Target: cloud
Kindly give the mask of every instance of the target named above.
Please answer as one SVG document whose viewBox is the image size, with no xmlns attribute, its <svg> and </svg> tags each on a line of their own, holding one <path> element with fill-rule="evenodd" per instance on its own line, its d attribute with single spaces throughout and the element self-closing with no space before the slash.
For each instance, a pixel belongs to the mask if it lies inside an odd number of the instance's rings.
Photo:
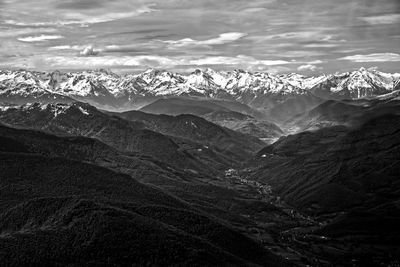
<svg viewBox="0 0 400 267">
<path fill-rule="evenodd" d="M 275 74 L 286 72 L 289 72 L 291 70 L 290 68 L 281 66 L 271 67 L 258 66 L 257 69 L 257 71 L 262 71 L 270 73 Z"/>
<path fill-rule="evenodd" d="M 326 52 L 320 51 L 315 51 L 301 50 L 299 51 L 285 51 L 279 56 L 286 58 L 301 58 L 315 56 L 321 57 L 326 55 Z"/>
<path fill-rule="evenodd" d="M 53 33 L 57 30 L 53 28 L 24 28 L 20 29 L 10 28 L 4 28 L 0 27 L 0 36 L 4 38 L 9 37 L 15 37 L 23 35 L 34 34 Z"/>
<path fill-rule="evenodd" d="M 149 53 L 154 51 L 154 49 L 160 49 L 163 47 L 158 44 L 158 46 L 155 46 L 149 43 L 141 44 L 117 45 L 108 45 L 100 47 L 95 49 L 92 45 L 61 45 L 49 47 L 47 51 L 66 51 L 70 50 L 75 51 L 80 51 L 82 55 L 96 55 L 100 53 L 145 53 L 145 52 Z"/>
<path fill-rule="evenodd" d="M 18 21 L 11 19 L 10 19 L 2 21 L 7 25 L 11 25 L 21 27 L 39 27 L 58 26 L 63 26 L 75 24 L 82 24 L 82 22 L 76 21 L 66 21 L 58 20 L 54 21 L 38 22 L 28 22 Z"/>
<path fill-rule="evenodd" d="M 234 32 L 229 32 L 227 33 L 223 33 L 218 36 L 218 37 L 205 40 L 196 40 L 189 38 L 173 41 L 163 41 L 176 47 L 192 46 L 213 45 L 220 45 L 238 40 L 247 35 L 246 33 Z"/>
<path fill-rule="evenodd" d="M 72 57 L 62 56 L 55 56 L 46 58 L 46 65 L 52 68 L 57 68 L 86 69 L 102 67 L 131 67 L 146 66 L 150 67 L 171 66 L 178 65 L 180 64 L 179 60 L 171 59 L 166 57 L 158 56 L 146 55 L 148 56 L 109 56 L 89 57 L 85 58 L 77 56 Z"/>
<path fill-rule="evenodd" d="M 66 56 L 62 55 L 56 56 L 43 57 L 39 55 L 35 55 L 23 59 L 19 62 L 15 60 L 15 66 L 19 67 L 26 63 L 26 68 L 55 69 L 80 69 L 105 68 L 127 68 L 144 69 L 149 67 L 156 68 L 166 68 L 175 69 L 181 67 L 188 68 L 192 67 L 215 66 L 228 66 L 237 68 L 260 69 L 265 69 L 269 66 L 276 67 L 279 65 L 292 64 L 292 62 L 277 60 L 258 60 L 252 57 L 241 55 L 233 57 L 212 56 L 204 57 L 182 56 L 175 56 L 171 57 L 155 55 L 121 56 L 110 56 L 112 55 L 86 57 L 78 56 Z M 86 51 L 92 51 L 89 47 Z M 39 61 L 40 65 L 36 65 Z"/>
<path fill-rule="evenodd" d="M 158 10 L 151 8 L 153 4 L 145 5 L 128 12 L 113 12 L 109 11 L 104 13 L 99 13 L 95 14 L 91 13 L 78 12 L 61 12 L 58 18 L 48 17 L 46 21 L 27 21 L 11 19 L 7 19 L 3 21 L 6 25 L 10 25 L 22 27 L 41 27 L 58 26 L 62 26 L 79 25 L 84 26 L 88 24 L 92 24 L 108 22 L 128 18 L 139 16 L 143 14 L 150 13 Z"/>
<path fill-rule="evenodd" d="M 285 32 L 274 34 L 267 35 L 263 36 L 259 36 L 258 39 L 263 41 L 270 40 L 278 40 L 282 43 L 282 40 L 288 40 L 292 42 L 295 41 L 312 41 L 314 42 L 309 44 L 311 48 L 316 47 L 331 47 L 335 46 L 328 43 L 342 43 L 347 41 L 343 39 L 337 40 L 339 34 L 329 34 L 326 32 L 334 32 L 338 30 L 330 27 L 320 27 L 314 26 L 309 28 L 313 30 L 300 31 L 290 32 Z M 321 45 L 316 46 L 320 43 Z"/>
<path fill-rule="evenodd" d="M 347 60 L 359 63 L 364 62 L 395 62 L 400 61 L 400 55 L 395 53 L 372 53 L 374 54 L 362 55 L 355 55 L 339 58 L 339 60 Z"/>
<path fill-rule="evenodd" d="M 1 7 L 0 30 L 0 64 L 4 61 L 13 61 L 21 66 L 26 62 L 32 62 L 32 55 L 46 59 L 61 56 L 66 57 L 57 68 L 67 69 L 71 64 L 75 68 L 96 68 L 104 64 L 111 68 L 115 67 L 110 63 L 124 65 L 131 69 L 138 69 L 147 64 L 171 70 L 189 68 L 211 64 L 217 64 L 219 69 L 243 68 L 285 70 L 281 66 L 294 71 L 301 65 L 310 65 L 323 66 L 325 71 L 329 72 L 359 66 L 355 61 L 366 60 L 359 58 L 347 58 L 357 54 L 365 55 L 381 52 L 390 52 L 400 54 L 398 48 L 399 24 L 388 24 L 399 20 L 399 0 L 384 0 L 385 4 L 370 0 L 341 1 L 334 9 L 330 0 L 316 1 L 289 1 L 290 5 L 276 0 L 261 0 L 247 1 L 241 0 L 201 1 L 173 0 L 139 0 L 135 1 L 123 0 L 32 0 L 28 6 L 26 0 L 0 0 L 4 3 Z M 62 35 L 65 39 L 30 42 L 17 40 L 17 38 L 37 37 L 41 35 Z M 391 71 L 396 71 L 397 63 L 392 55 L 389 59 L 392 63 L 372 63 Z M 317 59 L 321 60 L 325 63 L 319 65 L 310 62 Z M 92 44 L 93 50 L 82 51 Z M 9 55 L 18 55 L 13 58 L 3 59 Z M 347 61 L 337 59 L 345 56 Z M 158 55 L 151 59 L 149 55 Z M 374 47 L 383 48 L 377 51 Z"/>
<path fill-rule="evenodd" d="M 326 40 L 328 37 L 330 40 L 331 36 L 329 35 L 324 35 L 319 31 L 300 31 L 296 32 L 287 32 L 276 34 L 270 35 L 265 37 L 265 39 L 315 39 Z"/>
<path fill-rule="evenodd" d="M 91 24 L 107 22 L 122 19 L 138 16 L 143 14 L 150 13 L 157 10 L 151 8 L 152 5 L 146 5 L 148 6 L 143 6 L 132 11 L 128 12 L 109 12 L 102 14 L 95 15 L 91 14 L 75 13 L 67 13 L 65 18 L 69 19 L 63 23 L 72 24 Z"/>
<path fill-rule="evenodd" d="M 81 52 L 80 50 L 80 55 L 83 56 L 95 56 L 99 54 L 100 52 L 100 50 L 97 50 L 92 47 L 94 46 L 89 46 L 85 47 Z"/>
<path fill-rule="evenodd" d="M 324 61 L 318 60 L 315 60 L 307 62 L 307 64 L 320 64 L 324 63 Z"/>
<path fill-rule="evenodd" d="M 243 10 L 241 10 L 241 12 L 254 13 L 259 12 L 263 12 L 268 9 L 264 8 L 265 7 L 250 7 L 252 8 L 247 8 Z"/>
<path fill-rule="evenodd" d="M 400 14 L 385 14 L 387 15 L 372 16 L 362 17 L 358 18 L 372 25 L 387 24 L 389 24 L 400 23 Z"/>
<path fill-rule="evenodd" d="M 367 69 L 371 71 L 375 71 L 379 70 L 379 67 L 375 66 L 372 66 Z"/>
<path fill-rule="evenodd" d="M 105 4 L 109 1 L 101 0 L 65 0 L 60 3 L 57 3 L 56 6 L 57 8 L 64 9 L 74 9 L 78 10 L 87 9 L 98 9 L 105 6 Z"/>
<path fill-rule="evenodd" d="M 86 46 L 72 45 L 74 46 L 68 45 L 62 45 L 58 46 L 53 46 L 48 48 L 48 50 L 52 51 L 55 50 L 82 50 L 87 47 Z"/>
<path fill-rule="evenodd" d="M 111 45 L 105 46 L 102 50 L 102 51 L 107 52 L 114 53 L 112 52 L 121 53 L 127 53 L 136 52 L 151 51 L 152 49 L 151 45 L 147 44 L 143 47 L 143 45 L 133 44 L 135 45 Z"/>
<path fill-rule="evenodd" d="M 298 71 L 310 71 L 314 72 L 315 71 L 323 69 L 321 68 L 323 67 L 318 67 L 315 65 L 309 64 L 305 64 L 307 65 L 302 65 L 297 68 Z"/>
<path fill-rule="evenodd" d="M 306 48 L 331 48 L 339 46 L 337 45 L 339 44 L 325 43 L 315 43 L 313 44 L 308 44 L 303 46 Z"/>
<path fill-rule="evenodd" d="M 17 40 L 24 42 L 41 42 L 51 40 L 61 39 L 65 37 L 62 36 L 60 35 L 43 35 L 43 34 L 39 36 L 30 36 L 17 38 Z"/>
<path fill-rule="evenodd" d="M 271 66 L 278 65 L 289 64 L 290 62 L 282 60 L 258 60 L 253 57 L 247 56 L 239 55 L 235 57 L 214 56 L 210 57 L 206 57 L 198 59 L 190 60 L 187 65 L 242 65 L 258 65 Z"/>
</svg>

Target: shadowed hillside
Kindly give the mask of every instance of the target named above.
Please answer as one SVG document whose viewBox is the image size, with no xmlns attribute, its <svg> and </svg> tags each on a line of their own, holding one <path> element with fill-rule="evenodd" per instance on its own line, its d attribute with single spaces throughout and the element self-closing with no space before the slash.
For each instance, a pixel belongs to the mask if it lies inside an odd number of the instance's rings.
<svg viewBox="0 0 400 267">
<path fill-rule="evenodd" d="M 1 261 L 7 265 L 22 265 L 26 264 L 43 265 L 49 264 L 62 265 L 70 264 L 75 265 L 89 264 L 122 265 L 134 262 L 139 265 L 163 266 L 172 264 L 201 266 L 206 265 L 228 265 L 272 264 L 279 263 L 278 259 L 270 255 L 253 241 L 235 232 L 228 227 L 198 212 L 180 200 L 155 188 L 138 183 L 128 175 L 119 174 L 104 168 L 63 158 L 50 158 L 37 155 L 24 153 L 26 148 L 19 146 L 12 152 L 1 152 L 0 179 L 2 200 L 0 208 L 0 233 Z M 235 244 L 241 244 L 239 248 Z"/>
<path fill-rule="evenodd" d="M 222 127 L 196 116 L 187 114 L 175 116 L 149 114 L 138 111 L 130 111 L 122 113 L 111 113 L 114 115 L 130 121 L 142 123 L 148 128 L 152 130 L 166 135 L 184 138 L 200 143 L 204 145 L 214 147 L 216 151 L 224 154 L 230 158 L 241 161 L 253 153 L 263 145 L 263 142 L 254 137 L 236 132 L 232 130 Z"/>
</svg>

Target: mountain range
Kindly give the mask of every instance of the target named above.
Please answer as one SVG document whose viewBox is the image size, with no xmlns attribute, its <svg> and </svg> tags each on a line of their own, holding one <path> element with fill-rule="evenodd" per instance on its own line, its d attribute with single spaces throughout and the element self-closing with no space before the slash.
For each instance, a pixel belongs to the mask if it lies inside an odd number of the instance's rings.
<svg viewBox="0 0 400 267">
<path fill-rule="evenodd" d="M 314 96 L 319 98 L 354 99 L 384 95 L 400 89 L 400 73 L 388 74 L 375 70 L 362 68 L 357 71 L 312 77 L 308 77 L 297 74 L 277 75 L 266 73 L 254 73 L 242 70 L 237 70 L 230 72 L 198 69 L 191 74 L 181 74 L 160 70 L 150 69 L 142 73 L 134 74 L 119 75 L 106 70 L 74 72 L 42 72 L 22 70 L 0 70 L 0 101 L 6 101 L 10 96 L 22 102 L 24 98 L 28 101 L 32 101 L 32 97 L 46 101 L 67 101 L 71 98 L 80 101 L 84 101 L 95 105 L 119 110 L 137 108 L 156 99 L 169 96 L 192 96 L 233 100 L 258 108 L 262 107 L 268 97 L 280 102 L 295 96 L 308 97 Z"/>
</svg>

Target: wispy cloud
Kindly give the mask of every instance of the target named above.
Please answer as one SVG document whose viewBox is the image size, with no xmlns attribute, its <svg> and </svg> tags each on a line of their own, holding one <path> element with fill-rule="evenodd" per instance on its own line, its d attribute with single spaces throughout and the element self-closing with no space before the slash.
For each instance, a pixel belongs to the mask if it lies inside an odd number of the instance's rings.
<svg viewBox="0 0 400 267">
<path fill-rule="evenodd" d="M 52 28 L 20 28 L 22 29 L 7 28 L 3 29 L 5 28 L 0 27 L 0 36 L 4 38 L 9 37 L 14 37 L 26 35 L 31 34 L 29 35 L 35 34 L 52 33 L 56 32 L 56 29 Z"/>
<path fill-rule="evenodd" d="M 150 7 L 153 5 L 146 5 L 148 6 L 143 6 L 138 8 L 135 10 L 127 12 L 109 12 L 102 14 L 95 15 L 91 14 L 75 13 L 67 13 L 66 16 L 69 20 L 67 21 L 75 23 L 84 24 L 90 24 L 108 22 L 121 19 L 128 18 L 156 11 L 156 10 Z"/>
<path fill-rule="evenodd" d="M 250 70 L 261 71 L 270 73 L 275 74 L 281 73 L 283 72 L 287 72 L 291 71 L 291 68 L 283 66 L 272 66 L 274 67 L 260 65 L 255 68 L 250 68 Z"/>
<path fill-rule="evenodd" d="M 319 60 L 312 60 L 314 61 L 305 62 L 308 64 L 322 64 L 326 62 Z"/>
<path fill-rule="evenodd" d="M 400 23 L 400 14 L 384 14 L 386 15 L 372 16 L 360 17 L 360 19 L 372 25 L 385 24 L 389 24 Z"/>
<path fill-rule="evenodd" d="M 320 34 L 319 33 L 318 31 L 299 31 L 297 32 L 286 32 L 277 34 L 269 35 L 264 38 L 268 39 L 305 39 L 314 37 Z"/>
<path fill-rule="evenodd" d="M 309 44 L 303 46 L 306 48 L 331 48 L 339 46 L 338 44 L 326 43 L 315 43 L 313 44 Z"/>
<path fill-rule="evenodd" d="M 65 37 L 62 36 L 60 35 L 40 35 L 38 36 L 31 36 L 16 38 L 20 41 L 25 42 L 41 42 L 51 40 L 61 39 Z"/>
<path fill-rule="evenodd" d="M 291 64 L 294 62 L 290 62 L 281 60 L 258 60 L 252 57 L 240 55 L 233 57 L 212 56 L 206 57 L 193 57 L 189 56 L 183 57 L 172 57 L 153 55 L 125 56 L 107 56 L 94 56 L 90 57 L 74 56 L 54 56 L 45 58 L 38 56 L 27 57 L 24 61 L 27 68 L 44 68 L 51 69 L 56 68 L 79 69 L 87 69 L 103 67 L 112 68 L 142 68 L 142 69 L 150 67 L 155 68 L 173 68 L 183 66 L 190 68 L 194 66 L 202 67 L 207 66 L 232 66 L 244 68 L 259 69 L 266 69 L 270 66 L 277 68 L 279 66 Z M 17 66 L 20 62 L 16 62 Z"/>
<path fill-rule="evenodd" d="M 56 8 L 63 9 L 81 10 L 88 9 L 98 9 L 104 7 L 108 1 L 102 0 L 63 0 L 65 1 L 58 2 L 55 4 Z"/>
<path fill-rule="evenodd" d="M 197 59 L 191 60 L 187 63 L 197 65 L 242 65 L 246 65 L 248 64 L 253 65 L 257 65 L 272 66 L 277 65 L 290 64 L 290 62 L 289 61 L 281 60 L 258 60 L 253 57 L 252 57 L 240 55 L 239 56 L 233 57 L 221 57 L 223 56 L 208 57 Z"/>
<path fill-rule="evenodd" d="M 87 46 L 75 45 L 62 45 L 58 46 L 53 46 L 48 48 L 49 51 L 66 50 L 78 50 L 78 51 L 83 49 Z"/>
<path fill-rule="evenodd" d="M 297 70 L 303 72 L 301 71 L 305 71 L 309 72 L 307 71 L 315 72 L 315 71 L 323 69 L 321 68 L 323 67 L 319 67 L 315 65 L 309 64 L 305 64 L 307 65 L 302 65 L 297 68 Z"/>
<path fill-rule="evenodd" d="M 148 53 L 153 51 L 157 48 L 160 49 L 164 47 L 157 43 L 152 44 L 144 43 L 145 44 L 111 45 L 101 46 L 96 47 L 92 45 L 64 45 L 52 46 L 48 48 L 48 51 L 57 51 L 64 52 L 73 51 L 71 52 L 79 51 L 81 55 L 97 55 L 100 53 L 117 53 L 121 54 L 134 53 L 142 53 L 146 52 Z"/>
<path fill-rule="evenodd" d="M 362 55 L 355 55 L 339 58 L 339 60 L 347 60 L 360 63 L 363 62 L 395 62 L 400 61 L 400 55 L 395 53 L 372 53 L 374 54 Z"/>
<path fill-rule="evenodd" d="M 134 53 L 141 52 L 147 52 L 154 51 L 154 49 L 160 49 L 164 48 L 159 43 L 147 42 L 145 43 L 138 44 L 118 45 L 108 45 L 102 48 L 101 49 L 102 52 L 115 53 L 127 53 L 136 52 Z"/>
<path fill-rule="evenodd" d="M 46 19 L 42 21 L 38 20 L 34 21 L 27 21 L 22 18 L 17 20 L 15 19 L 7 19 L 3 21 L 7 25 L 11 25 L 23 27 L 37 27 L 62 26 L 77 25 L 84 26 L 88 24 L 93 24 L 100 23 L 109 22 L 122 19 L 134 17 L 144 14 L 149 13 L 157 11 L 151 7 L 154 5 L 145 5 L 135 9 L 131 11 L 125 12 L 109 12 L 93 14 L 94 13 L 74 12 L 66 12 L 60 13 L 59 17 L 51 17 Z"/>
<path fill-rule="evenodd" d="M 229 32 L 227 33 L 223 33 L 218 36 L 218 37 L 205 40 L 196 40 L 189 38 L 173 41 L 166 41 L 164 42 L 172 45 L 176 47 L 192 46 L 205 45 L 221 45 L 227 43 L 233 42 L 247 35 L 246 33 L 236 32 Z"/>
<path fill-rule="evenodd" d="M 149 67 L 170 66 L 181 65 L 179 59 L 173 59 L 166 57 L 154 55 L 147 55 L 145 56 L 109 56 L 87 57 L 81 57 L 75 56 L 71 57 L 63 56 L 56 56 L 45 59 L 47 61 L 44 63 L 56 68 L 61 67 L 75 69 L 79 69 L 105 67 L 131 67 L 144 66 Z"/>
<path fill-rule="evenodd" d="M 19 21 L 12 19 L 8 19 L 10 20 L 4 20 L 5 25 L 9 25 L 23 27 L 39 27 L 58 26 L 63 26 L 75 24 L 82 24 L 82 22 L 78 21 L 55 20 L 53 21 L 33 22 L 34 21 L 27 22 L 23 21 Z"/>
<path fill-rule="evenodd" d="M 279 56 L 286 58 L 304 58 L 316 56 L 323 56 L 327 54 L 325 52 L 313 50 L 314 51 L 302 50 L 296 50 L 294 51 L 285 51 Z"/>
</svg>

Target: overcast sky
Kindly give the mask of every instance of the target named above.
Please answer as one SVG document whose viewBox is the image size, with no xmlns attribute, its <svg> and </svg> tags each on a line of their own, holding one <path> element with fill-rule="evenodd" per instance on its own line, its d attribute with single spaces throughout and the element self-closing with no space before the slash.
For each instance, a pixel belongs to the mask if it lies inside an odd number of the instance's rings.
<svg viewBox="0 0 400 267">
<path fill-rule="evenodd" d="M 400 0 L 192 0 L 59 0 L 0 0 L 0 68 L 23 68 L 43 70 L 108 68 L 118 72 L 136 72 L 150 68 L 158 68 L 181 72 L 210 67 L 219 70 L 228 70 L 239 68 L 255 71 L 265 71 L 282 73 L 295 72 L 311 75 L 356 69 L 362 66 L 375 67 L 388 72 L 400 72 Z"/>
</svg>

